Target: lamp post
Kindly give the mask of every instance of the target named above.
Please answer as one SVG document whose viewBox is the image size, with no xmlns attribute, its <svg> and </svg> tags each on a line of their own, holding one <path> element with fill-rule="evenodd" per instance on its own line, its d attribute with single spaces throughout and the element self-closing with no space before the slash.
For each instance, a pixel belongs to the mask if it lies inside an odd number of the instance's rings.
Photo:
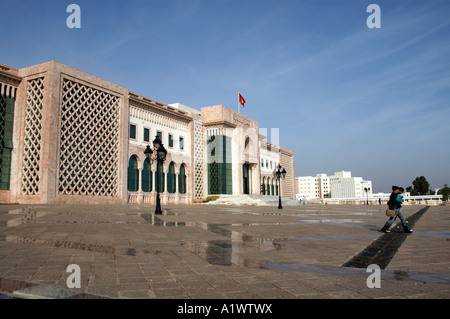
<svg viewBox="0 0 450 319">
<path fill-rule="evenodd" d="M 370 191 L 370 188 L 365 187 L 364 190 L 366 193 L 366 205 L 369 205 L 368 198 L 368 191 Z"/>
<path fill-rule="evenodd" d="M 278 209 L 282 209 L 281 194 L 281 179 L 283 179 L 284 181 L 287 172 L 286 171 L 279 163 L 278 165 L 273 172 L 273 176 L 277 181 L 278 179 L 279 191 L 278 189 L 279 197 L 279 202 Z"/>
<path fill-rule="evenodd" d="M 156 136 L 152 143 L 153 143 L 153 148 L 156 153 L 153 159 L 153 151 L 148 144 L 144 152 L 145 157 L 149 160 L 151 164 L 156 160 L 157 164 L 157 168 L 156 172 L 157 178 L 156 182 L 157 186 L 157 190 L 156 205 L 155 214 L 162 214 L 161 206 L 160 201 L 160 183 L 159 164 L 163 165 L 167 155 L 167 150 L 165 149 L 158 136 Z"/>
</svg>

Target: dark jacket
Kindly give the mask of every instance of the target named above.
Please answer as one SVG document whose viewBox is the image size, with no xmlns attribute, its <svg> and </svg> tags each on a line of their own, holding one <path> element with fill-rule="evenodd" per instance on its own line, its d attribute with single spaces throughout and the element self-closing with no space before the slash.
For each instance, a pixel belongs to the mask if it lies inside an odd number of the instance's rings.
<svg viewBox="0 0 450 319">
<path fill-rule="evenodd" d="M 396 209 L 401 207 L 401 198 L 402 198 L 401 194 L 397 194 L 393 192 L 392 192 L 389 199 L 388 203 L 389 209 Z"/>
</svg>

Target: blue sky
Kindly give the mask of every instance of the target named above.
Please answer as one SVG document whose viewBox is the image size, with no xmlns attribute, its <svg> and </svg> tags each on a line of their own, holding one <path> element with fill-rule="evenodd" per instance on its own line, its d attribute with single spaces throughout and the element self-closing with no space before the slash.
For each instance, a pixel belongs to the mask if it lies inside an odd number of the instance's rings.
<svg viewBox="0 0 450 319">
<path fill-rule="evenodd" d="M 0 63 L 20 68 L 52 60 L 58 61 L 126 87 L 132 91 L 164 103 L 179 102 L 198 109 L 204 106 L 222 104 L 237 110 L 237 95 L 240 91 L 248 103 L 241 112 L 259 121 L 261 128 L 280 128 L 280 144 L 295 151 L 296 176 L 313 175 L 344 170 L 373 181 L 374 191 L 389 191 L 391 184 L 407 186 L 418 176 L 425 176 L 434 188 L 450 182 L 449 160 L 450 156 L 450 1 L 306 0 L 256 0 L 106 1 L 94 0 L 48 1 L 0 0 L 2 40 L 0 52 Z M 71 2 L 81 6 L 81 29 L 68 29 L 66 8 Z M 381 29 L 368 29 L 366 7 L 373 2 L 381 7 Z"/>
</svg>

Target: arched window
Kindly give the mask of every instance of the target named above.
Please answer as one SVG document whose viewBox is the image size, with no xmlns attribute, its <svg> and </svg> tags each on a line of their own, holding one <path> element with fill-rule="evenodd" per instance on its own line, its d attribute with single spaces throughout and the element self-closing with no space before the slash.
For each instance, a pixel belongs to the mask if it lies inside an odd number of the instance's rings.
<svg viewBox="0 0 450 319">
<path fill-rule="evenodd" d="M 165 186 L 165 175 L 163 169 L 163 165 L 159 163 L 157 165 L 157 173 L 155 173 L 156 178 L 157 176 L 156 183 L 156 191 L 159 191 L 160 193 L 164 192 Z M 159 186 L 158 184 L 159 181 Z"/>
<path fill-rule="evenodd" d="M 180 194 L 185 194 L 186 192 L 186 179 L 185 170 L 185 166 L 183 163 L 180 167 L 180 170 L 178 178 L 178 190 Z"/>
<path fill-rule="evenodd" d="M 265 179 L 265 177 L 263 177 L 261 187 L 261 193 L 262 195 L 266 195 Z"/>
<path fill-rule="evenodd" d="M 168 193 L 175 193 L 176 178 L 175 171 L 175 166 L 173 162 L 172 161 L 169 165 L 169 167 L 167 179 L 167 189 Z"/>
<path fill-rule="evenodd" d="M 271 195 L 275 195 L 275 191 L 274 186 L 275 181 L 276 180 L 272 179 L 271 188 Z"/>
<path fill-rule="evenodd" d="M 142 173 L 142 191 L 145 192 L 151 192 L 152 190 L 152 176 L 151 165 L 148 159 L 147 158 L 144 162 Z"/>
<path fill-rule="evenodd" d="M 139 184 L 138 171 L 138 163 L 136 158 L 134 155 L 130 157 L 128 166 L 127 187 L 128 191 L 134 192 L 138 191 L 139 187 L 138 182 Z"/>
</svg>

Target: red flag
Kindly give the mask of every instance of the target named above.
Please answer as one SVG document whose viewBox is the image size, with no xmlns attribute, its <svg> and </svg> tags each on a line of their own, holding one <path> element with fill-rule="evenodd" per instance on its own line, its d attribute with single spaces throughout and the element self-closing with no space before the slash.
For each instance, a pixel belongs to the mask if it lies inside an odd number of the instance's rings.
<svg viewBox="0 0 450 319">
<path fill-rule="evenodd" d="M 245 100 L 239 92 L 239 102 L 244 108 L 245 106 L 246 101 Z"/>
</svg>

